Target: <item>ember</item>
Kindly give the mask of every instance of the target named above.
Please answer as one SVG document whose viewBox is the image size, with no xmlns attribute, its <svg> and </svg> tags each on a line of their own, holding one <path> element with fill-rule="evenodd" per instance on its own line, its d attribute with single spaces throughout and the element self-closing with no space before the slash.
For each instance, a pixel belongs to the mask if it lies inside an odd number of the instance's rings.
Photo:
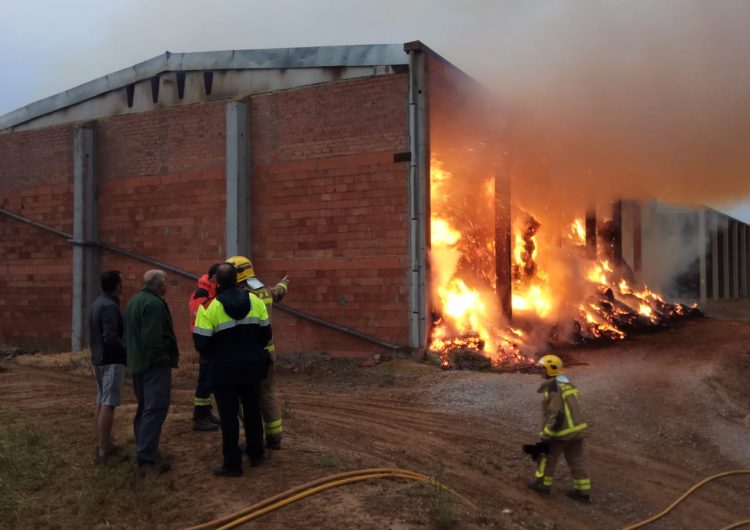
<svg viewBox="0 0 750 530">
<path fill-rule="evenodd" d="M 697 308 L 667 302 L 661 296 L 635 281 L 627 265 L 615 267 L 611 261 L 603 256 L 593 260 L 586 257 L 586 230 L 582 219 L 573 219 L 561 230 L 548 230 L 531 214 L 514 204 L 511 271 L 513 315 L 520 320 L 522 329 L 512 328 L 499 307 L 494 270 L 495 257 L 494 224 L 494 178 L 482 180 L 483 193 L 461 195 L 452 175 L 439 160 L 431 161 L 431 258 L 434 316 L 429 348 L 444 368 L 493 368 L 530 365 L 534 354 L 557 344 L 623 340 L 632 332 L 663 328 L 672 319 L 701 315 Z"/>
</svg>

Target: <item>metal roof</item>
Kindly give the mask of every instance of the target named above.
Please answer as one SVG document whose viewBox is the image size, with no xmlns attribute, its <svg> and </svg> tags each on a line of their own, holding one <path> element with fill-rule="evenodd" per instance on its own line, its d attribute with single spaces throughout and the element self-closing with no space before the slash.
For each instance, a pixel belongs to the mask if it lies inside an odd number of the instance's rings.
<svg viewBox="0 0 750 530">
<path fill-rule="evenodd" d="M 0 131 L 137 82 L 151 78 L 164 72 L 214 70 L 235 70 L 338 67 L 392 65 L 408 65 L 408 51 L 403 44 L 378 44 L 374 45 L 359 45 L 219 51 L 211 52 L 173 53 L 168 51 L 161 55 L 30 104 L 0 116 Z M 407 45 L 413 47 L 424 46 L 416 41 Z"/>
</svg>

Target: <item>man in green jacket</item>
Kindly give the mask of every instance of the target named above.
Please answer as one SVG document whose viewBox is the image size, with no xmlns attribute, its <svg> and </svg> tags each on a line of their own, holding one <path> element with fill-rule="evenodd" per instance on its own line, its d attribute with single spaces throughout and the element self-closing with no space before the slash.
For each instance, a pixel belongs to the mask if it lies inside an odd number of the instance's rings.
<svg viewBox="0 0 750 530">
<path fill-rule="evenodd" d="M 170 469 L 170 465 L 159 460 L 159 441 L 162 427 L 167 415 L 170 402 L 171 384 L 171 369 L 178 366 L 179 353 L 169 308 L 163 297 L 167 292 L 166 273 L 160 270 L 150 270 L 144 274 L 144 288 L 129 301 L 125 314 L 125 335 L 127 350 L 127 365 L 133 376 L 133 385 L 138 404 L 134 422 L 136 450 L 136 461 L 140 473 L 161 473 Z"/>
</svg>

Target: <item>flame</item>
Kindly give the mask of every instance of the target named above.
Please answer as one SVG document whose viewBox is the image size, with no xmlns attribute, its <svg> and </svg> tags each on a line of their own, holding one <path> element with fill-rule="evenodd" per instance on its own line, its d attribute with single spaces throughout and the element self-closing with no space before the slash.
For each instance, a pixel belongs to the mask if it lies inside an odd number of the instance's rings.
<svg viewBox="0 0 750 530">
<path fill-rule="evenodd" d="M 530 335 L 520 329 L 510 327 L 503 317 L 495 287 L 495 178 L 477 181 L 481 191 L 474 194 L 463 180 L 459 183 L 439 159 L 431 162 L 431 259 L 432 305 L 436 316 L 431 331 L 429 350 L 439 353 L 442 367 L 452 367 L 451 354 L 468 351 L 488 357 L 496 364 L 533 362 L 521 352 L 531 350 Z M 553 231 L 541 232 L 542 226 L 532 215 L 515 206 L 513 223 L 511 264 L 512 312 L 529 321 L 555 328 L 558 323 L 572 318 L 575 324 L 572 335 L 561 340 L 623 340 L 633 328 L 663 324 L 667 319 L 689 314 L 692 308 L 667 302 L 645 285 L 640 285 L 607 259 L 590 260 L 585 257 L 586 231 L 582 219 L 575 219 L 560 232 L 564 237 L 555 237 Z M 567 256 L 564 267 L 553 261 L 561 256 Z M 572 284 L 576 289 L 564 289 Z"/>
</svg>

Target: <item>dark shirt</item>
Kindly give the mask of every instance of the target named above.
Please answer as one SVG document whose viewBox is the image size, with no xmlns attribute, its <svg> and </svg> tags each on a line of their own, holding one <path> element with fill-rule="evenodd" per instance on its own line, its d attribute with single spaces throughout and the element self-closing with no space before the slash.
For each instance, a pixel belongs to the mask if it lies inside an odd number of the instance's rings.
<svg viewBox="0 0 750 530">
<path fill-rule="evenodd" d="M 125 313 L 125 333 L 129 370 L 135 374 L 143 373 L 153 366 L 169 366 L 173 368 L 178 367 L 179 353 L 170 312 L 166 302 L 157 293 L 145 287 L 129 301 Z"/>
<path fill-rule="evenodd" d="M 91 360 L 93 365 L 126 364 L 126 353 L 125 344 L 123 339 L 124 333 L 123 318 L 119 308 L 119 300 L 115 295 L 103 292 L 92 304 L 89 311 L 89 340 L 91 351 Z"/>
</svg>

